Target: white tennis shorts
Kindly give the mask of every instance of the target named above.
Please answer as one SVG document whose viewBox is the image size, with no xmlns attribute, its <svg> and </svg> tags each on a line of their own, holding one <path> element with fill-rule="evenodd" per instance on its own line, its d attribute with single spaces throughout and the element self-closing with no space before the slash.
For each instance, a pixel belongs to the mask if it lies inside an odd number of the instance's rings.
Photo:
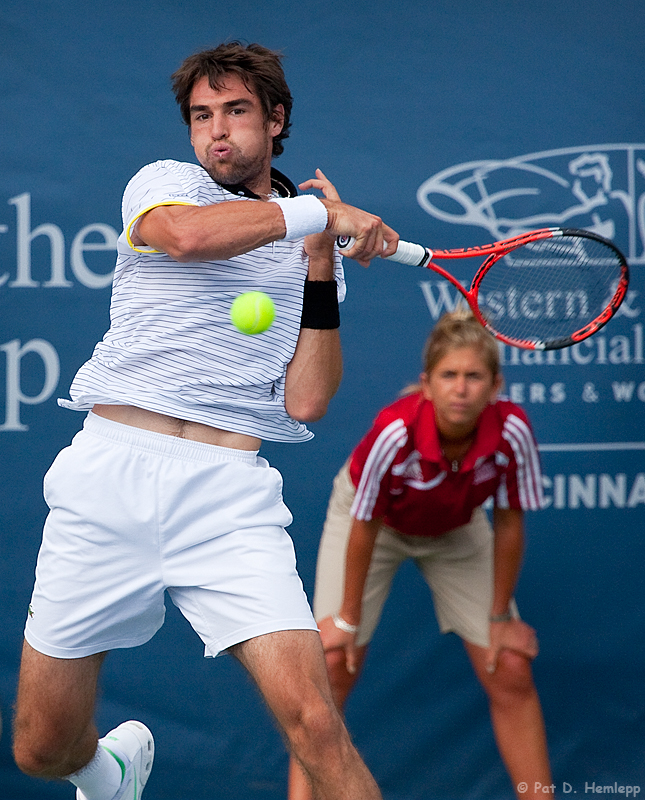
<svg viewBox="0 0 645 800">
<path fill-rule="evenodd" d="M 405 559 L 413 560 L 432 591 L 436 616 L 441 631 L 455 633 L 468 642 L 484 647 L 489 643 L 489 618 L 492 600 L 493 580 L 493 532 L 484 511 L 480 508 L 475 510 L 470 522 L 439 537 L 431 537 L 403 535 L 386 525 L 381 526 L 376 540 L 364 590 L 361 620 L 357 640 L 358 646 L 369 643 L 377 626 L 395 574 Z M 340 610 L 344 588 L 345 558 L 352 519 L 349 513 L 355 493 L 346 463 L 335 478 L 318 555 L 314 600 L 314 615 L 318 621 Z M 514 601 L 510 606 L 513 614 L 518 615 Z"/>
<path fill-rule="evenodd" d="M 46 655 L 61 658 L 77 658 L 108 650 L 136 646 L 148 641 L 163 624 L 165 590 L 202 639 L 208 657 L 244 640 L 279 630 L 317 629 L 297 571 L 293 543 L 284 528 L 293 520 L 282 498 L 282 477 L 255 453 L 199 443 L 119 424 L 89 413 L 83 429 L 57 457 L 43 480 L 45 499 L 50 508 L 37 561 L 36 580 L 24 634 L 30 645 Z"/>
</svg>

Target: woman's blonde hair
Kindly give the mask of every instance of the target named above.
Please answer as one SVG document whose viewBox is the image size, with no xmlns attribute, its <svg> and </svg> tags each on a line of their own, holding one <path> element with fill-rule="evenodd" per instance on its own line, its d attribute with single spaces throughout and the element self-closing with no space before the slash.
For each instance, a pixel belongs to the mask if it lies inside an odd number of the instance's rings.
<svg viewBox="0 0 645 800">
<path fill-rule="evenodd" d="M 493 377 L 498 376 L 500 369 L 499 350 L 495 339 L 476 319 L 469 309 L 459 306 L 454 311 L 445 313 L 437 322 L 426 342 L 423 351 L 423 371 L 429 376 L 438 363 L 452 350 L 467 347 L 477 349 Z M 409 394 L 420 389 L 420 384 L 414 384 L 407 386 L 401 394 Z"/>
</svg>

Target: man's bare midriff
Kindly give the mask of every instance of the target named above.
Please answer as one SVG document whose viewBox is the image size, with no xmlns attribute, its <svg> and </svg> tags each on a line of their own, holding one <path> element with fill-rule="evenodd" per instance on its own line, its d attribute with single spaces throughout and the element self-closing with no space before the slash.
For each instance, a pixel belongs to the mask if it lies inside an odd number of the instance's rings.
<svg viewBox="0 0 645 800">
<path fill-rule="evenodd" d="M 259 438 L 239 433 L 227 431 L 200 423 L 185 420 L 132 406 L 95 404 L 92 411 L 99 416 L 120 423 L 145 430 L 208 444 L 242 450 L 254 451 L 259 450 L 261 442 Z"/>
</svg>

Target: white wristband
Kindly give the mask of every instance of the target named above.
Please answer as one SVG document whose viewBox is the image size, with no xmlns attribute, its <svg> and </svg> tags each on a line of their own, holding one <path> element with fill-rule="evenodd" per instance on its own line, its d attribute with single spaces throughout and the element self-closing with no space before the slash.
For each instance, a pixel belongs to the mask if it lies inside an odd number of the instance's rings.
<svg viewBox="0 0 645 800">
<path fill-rule="evenodd" d="M 351 634 L 356 634 L 360 626 L 350 624 L 337 614 L 332 614 L 332 620 L 335 626 L 339 629 Z"/>
<path fill-rule="evenodd" d="M 327 228 L 328 216 L 326 207 L 315 195 L 301 195 L 293 198 L 273 198 L 269 201 L 279 205 L 282 211 L 286 227 L 286 232 L 284 239 L 290 241 L 296 240 L 310 234 L 323 232 Z"/>
</svg>

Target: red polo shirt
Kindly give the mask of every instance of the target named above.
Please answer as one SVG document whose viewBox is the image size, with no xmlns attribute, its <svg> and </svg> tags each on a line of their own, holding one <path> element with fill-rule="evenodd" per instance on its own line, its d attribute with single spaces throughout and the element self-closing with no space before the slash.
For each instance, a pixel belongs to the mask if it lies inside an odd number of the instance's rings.
<svg viewBox="0 0 645 800">
<path fill-rule="evenodd" d="M 420 392 L 399 399 L 379 413 L 371 429 L 352 453 L 349 472 L 357 492 L 351 511 L 353 518 L 366 520 L 381 516 L 387 525 L 404 534 L 422 536 L 437 536 L 469 522 L 474 510 L 492 496 L 498 508 L 537 510 L 542 506 L 542 483 L 538 451 L 528 419 L 521 408 L 505 399 L 485 407 L 478 424 L 475 441 L 456 471 L 441 451 L 432 403 L 424 399 Z"/>
</svg>

